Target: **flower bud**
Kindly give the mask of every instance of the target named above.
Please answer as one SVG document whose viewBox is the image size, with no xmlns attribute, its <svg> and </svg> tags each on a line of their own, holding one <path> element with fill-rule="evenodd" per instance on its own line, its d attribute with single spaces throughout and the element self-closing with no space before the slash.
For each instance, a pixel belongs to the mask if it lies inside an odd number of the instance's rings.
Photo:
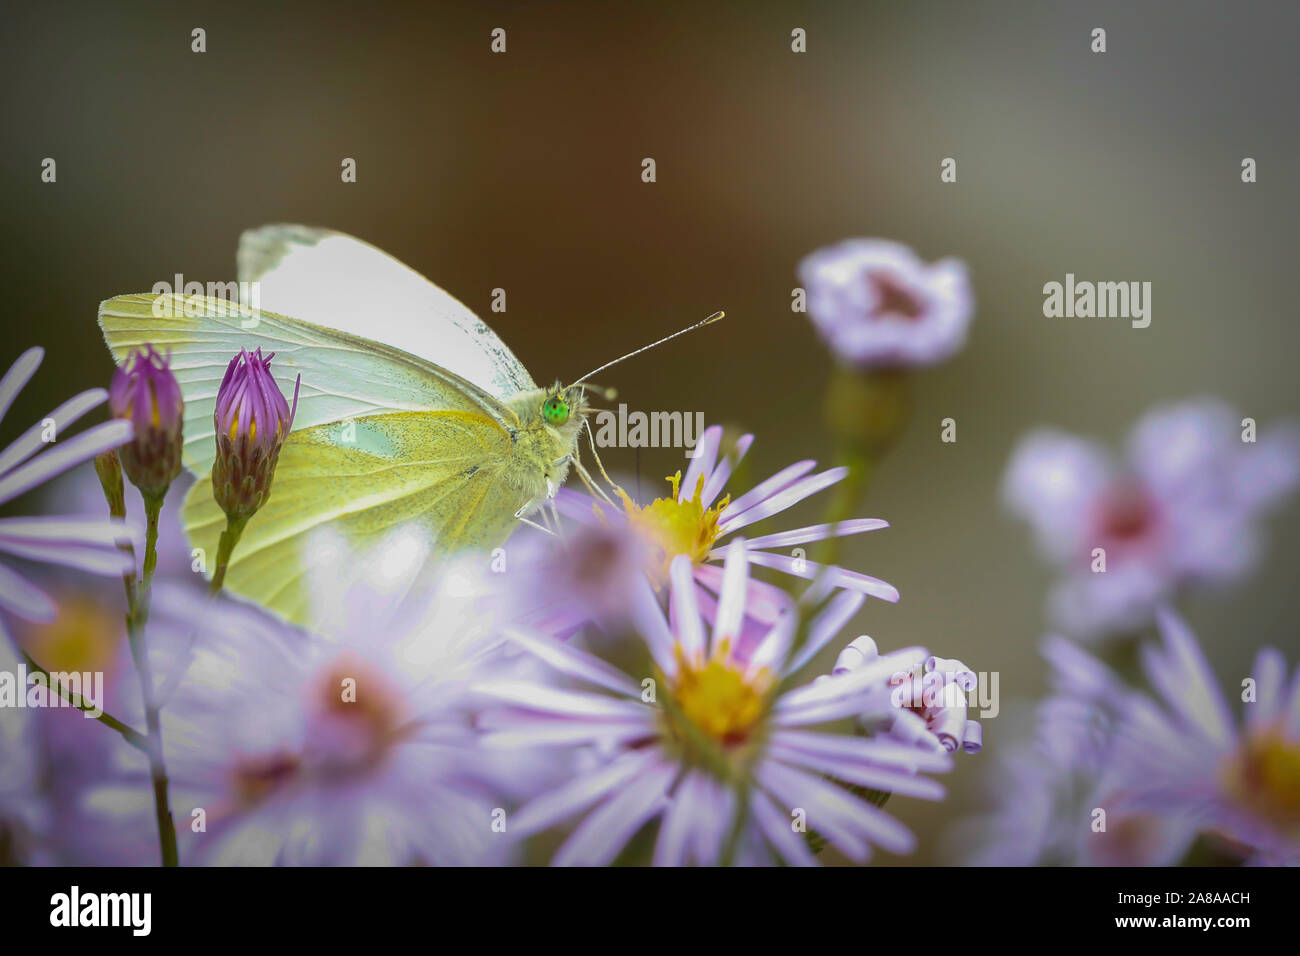
<svg viewBox="0 0 1300 956">
<path fill-rule="evenodd" d="M 146 495 L 163 495 L 181 470 L 182 460 L 184 403 L 180 386 L 169 366 L 169 361 L 147 344 L 144 352 L 133 352 L 115 372 L 109 390 L 109 405 L 113 416 L 133 421 L 134 438 L 118 450 L 121 467 L 127 478 Z"/>
<path fill-rule="evenodd" d="M 108 503 L 111 516 L 118 519 L 125 517 L 125 502 L 122 469 L 116 451 L 110 450 L 95 456 L 94 466 Z"/>
<path fill-rule="evenodd" d="M 282 394 L 269 368 L 273 352 L 263 358 L 260 348 L 250 354 L 244 349 L 230 362 L 217 394 L 214 416 L 217 452 L 212 474 L 214 496 L 230 520 L 244 521 L 268 500 L 279 452 L 290 430 L 296 410 L 301 376 L 296 380 L 292 410 Z"/>
</svg>

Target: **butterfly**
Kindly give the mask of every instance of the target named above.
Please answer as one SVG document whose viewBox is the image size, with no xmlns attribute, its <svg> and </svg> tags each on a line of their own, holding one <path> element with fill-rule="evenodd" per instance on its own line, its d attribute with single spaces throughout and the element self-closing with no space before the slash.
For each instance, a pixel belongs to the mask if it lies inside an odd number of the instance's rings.
<svg viewBox="0 0 1300 956">
<path fill-rule="evenodd" d="M 122 295 L 100 303 L 99 325 L 117 363 L 147 344 L 167 353 L 185 400 L 184 455 L 186 466 L 200 477 L 186 497 L 181 516 L 192 546 L 213 557 L 225 522 L 208 480 L 215 452 L 213 417 L 217 389 L 229 361 L 241 348 L 276 353 L 272 369 L 283 390 L 302 374 L 295 424 L 280 453 L 271 496 L 249 522 L 229 564 L 225 586 L 301 625 L 313 626 L 312 570 L 324 566 L 392 564 L 393 576 L 464 550 L 489 550 L 502 545 L 516 526 L 552 498 L 577 462 L 578 442 L 590 410 L 584 381 L 613 362 L 571 384 L 540 388 L 502 340 L 466 306 L 407 266 L 368 243 L 342 233 L 297 225 L 271 225 L 244 232 L 237 251 L 238 281 L 258 284 L 258 308 L 175 294 Z M 719 312 L 691 329 L 722 317 Z"/>
</svg>

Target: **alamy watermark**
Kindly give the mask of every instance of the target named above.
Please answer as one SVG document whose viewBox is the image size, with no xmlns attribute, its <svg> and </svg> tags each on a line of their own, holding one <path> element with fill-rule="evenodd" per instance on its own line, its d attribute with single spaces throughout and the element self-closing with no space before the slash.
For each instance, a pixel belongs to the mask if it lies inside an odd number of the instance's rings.
<svg viewBox="0 0 1300 956">
<path fill-rule="evenodd" d="M 80 708 L 87 718 L 97 719 L 103 715 L 104 672 L 55 672 L 29 671 L 23 663 L 13 672 L 0 670 L 0 708 L 45 708 L 78 707 L 68 696 L 78 699 L 82 702 Z"/>
<path fill-rule="evenodd" d="M 195 317 L 214 314 L 214 307 L 217 314 L 225 316 L 240 316 L 242 328 L 252 328 L 258 325 L 260 304 L 260 281 L 201 282 L 195 281 L 186 282 L 183 275 L 178 273 L 172 282 L 162 281 L 154 284 L 151 291 L 156 296 L 151 307 L 154 318 Z"/>
<path fill-rule="evenodd" d="M 1053 281 L 1046 283 L 1042 290 L 1044 295 L 1043 312 L 1044 317 L 1119 318 L 1130 318 L 1132 328 L 1147 328 L 1151 322 L 1151 282 L 1076 281 L 1073 273 L 1067 273 L 1064 283 Z"/>
<path fill-rule="evenodd" d="M 693 452 L 704 429 L 704 412 L 646 412 L 637 410 L 629 411 L 627 405 L 620 403 L 617 410 L 601 410 L 596 413 L 594 423 L 596 444 L 602 448 L 616 447 L 625 448 L 683 448 L 687 450 L 687 457 L 693 457 Z"/>
</svg>

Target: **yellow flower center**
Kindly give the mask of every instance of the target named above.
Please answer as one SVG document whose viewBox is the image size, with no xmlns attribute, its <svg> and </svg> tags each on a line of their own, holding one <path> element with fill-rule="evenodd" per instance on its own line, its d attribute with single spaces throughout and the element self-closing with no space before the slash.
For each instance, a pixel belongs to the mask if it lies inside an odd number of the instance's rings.
<svg viewBox="0 0 1300 956">
<path fill-rule="evenodd" d="M 767 669 L 749 677 L 727 660 L 725 640 L 720 646 L 720 652 L 701 665 L 686 661 L 679 647 L 677 653 L 679 669 L 672 693 L 681 715 L 695 728 L 715 741 L 727 745 L 738 743 L 746 739 L 765 712 L 773 681 Z"/>
<path fill-rule="evenodd" d="M 57 603 L 57 616 L 50 622 L 30 626 L 23 642 L 28 653 L 49 672 L 108 672 L 113 670 L 116 652 L 123 635 L 119 616 L 105 611 L 93 600 L 61 594 Z"/>
<path fill-rule="evenodd" d="M 1278 727 L 1253 732 L 1228 765 L 1227 782 L 1232 793 L 1253 811 L 1287 829 L 1300 828 L 1300 741 L 1286 737 Z"/>
<path fill-rule="evenodd" d="M 699 476 L 692 499 L 678 501 L 682 476 L 680 471 L 666 479 L 672 487 L 672 494 L 655 500 L 645 507 L 639 506 L 620 489 L 618 489 L 630 527 L 650 543 L 654 551 L 651 572 L 660 585 L 668 580 L 670 563 L 676 555 L 687 554 L 695 565 L 705 561 L 719 535 L 718 517 L 730 502 L 728 495 L 709 508 L 705 508 L 702 502 L 704 475 Z"/>
</svg>

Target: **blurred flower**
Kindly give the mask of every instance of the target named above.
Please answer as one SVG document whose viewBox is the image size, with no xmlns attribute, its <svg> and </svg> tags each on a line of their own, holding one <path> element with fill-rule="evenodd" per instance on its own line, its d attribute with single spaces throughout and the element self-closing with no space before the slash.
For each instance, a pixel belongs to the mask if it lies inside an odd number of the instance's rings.
<svg viewBox="0 0 1300 956">
<path fill-rule="evenodd" d="M 977 754 L 982 748 L 982 729 L 978 722 L 967 718 L 967 693 L 976 688 L 977 675 L 959 661 L 930 656 L 912 669 L 891 676 L 890 708 L 879 707 L 857 715 L 856 725 L 866 733 L 887 733 L 904 742 L 950 753 L 959 750 Z M 832 674 L 847 674 L 879 658 L 875 641 L 863 634 L 845 647 L 837 659 Z"/>
<path fill-rule="evenodd" d="M 165 358 L 149 344 L 144 352 L 133 352 L 115 371 L 109 388 L 109 406 L 114 417 L 130 421 L 133 426 L 133 438 L 118 450 L 122 470 L 130 481 L 146 495 L 163 495 L 182 468 L 184 404 L 180 387 Z"/>
<path fill-rule="evenodd" d="M 1260 514 L 1294 489 L 1300 477 L 1300 436 L 1291 425 L 1275 426 L 1253 443 L 1241 440 L 1240 417 L 1220 401 L 1206 399 L 1153 410 L 1139 421 L 1131 436 L 1126 464 L 1118 469 L 1099 445 L 1057 430 L 1038 430 L 1023 439 L 1013 454 L 1004 479 L 1003 496 L 1008 510 L 1030 522 L 1042 553 L 1065 573 L 1050 599 L 1056 624 L 1077 637 L 1092 637 L 1147 625 L 1155 607 L 1180 587 L 1226 583 L 1238 579 L 1254 565 L 1258 550 L 1256 523 Z M 1104 549 L 1104 571 L 1095 570 L 1097 548 Z"/>
<path fill-rule="evenodd" d="M 487 578 L 504 616 L 521 626 L 567 638 L 588 622 L 594 622 L 607 632 L 615 631 L 627 620 L 634 590 L 652 556 L 647 542 L 625 525 L 609 523 L 583 524 L 560 535 L 542 535 L 523 528 L 512 537 L 508 547 L 492 558 L 494 573 Z"/>
<path fill-rule="evenodd" d="M 215 499 L 231 519 L 246 519 L 258 510 L 269 496 L 279 452 L 291 428 L 297 405 L 301 376 L 296 380 L 292 409 L 281 392 L 270 371 L 272 353 L 263 358 L 260 348 L 251 354 L 244 350 L 230 362 L 217 393 L 214 417 L 217 451 L 212 476 Z"/>
<path fill-rule="evenodd" d="M 710 426 L 701 437 L 684 479 L 678 475 L 668 479 L 673 493 L 641 507 L 619 489 L 623 510 L 616 511 L 579 492 L 561 488 L 555 500 L 562 513 L 595 528 L 604 523 L 630 528 L 651 545 L 650 578 L 657 588 L 667 584 L 670 565 L 679 554 L 689 558 L 700 592 L 697 599 L 711 619 L 724 575 L 716 563 L 723 555 L 722 540 L 745 527 L 774 516 L 845 478 L 848 468 L 834 468 L 815 475 L 807 475 L 817 464 L 809 459 L 787 467 L 734 500 L 722 494 L 730 475 L 751 446 L 753 435 L 742 436 L 732 454 L 719 458 L 722 427 Z M 839 536 L 856 534 L 888 527 L 882 519 L 854 519 L 832 524 L 821 524 L 749 539 L 749 564 L 772 568 L 805 579 L 816 579 L 825 567 L 804 557 L 801 546 Z M 788 594 L 770 585 L 751 579 L 745 614 L 770 625 L 790 606 Z M 830 583 L 894 603 L 900 598 L 892 585 L 871 576 L 837 567 L 825 568 Z M 792 555 L 774 553 L 767 548 L 794 548 Z"/>
<path fill-rule="evenodd" d="M 640 581 L 632 613 L 654 666 L 655 677 L 639 680 L 584 650 L 518 630 L 508 631 L 510 638 L 559 672 L 611 693 L 562 689 L 521 681 L 484 681 L 476 689 L 506 704 L 481 716 L 485 746 L 508 748 L 592 747 L 597 764 L 562 786 L 538 796 L 512 816 L 509 832 L 522 838 L 587 813 L 553 858 L 556 864 L 600 865 L 612 862 L 646 823 L 660 820 L 653 858 L 656 865 L 717 864 L 733 856 L 737 863 L 816 863 L 801 822 L 856 861 L 866 860 L 873 843 L 902 854 L 913 849 L 913 835 L 880 809 L 850 792 L 846 785 L 938 799 L 943 788 L 917 771 L 948 769 L 949 757 L 887 740 L 872 740 L 804 729 L 862 712 L 872 700 L 888 699 L 888 677 L 926 657 L 922 649 L 896 652 L 854 672 L 785 691 L 780 686 L 795 629 L 794 614 L 784 614 L 746 654 L 737 653 L 736 641 L 749 597 L 749 565 L 744 540 L 736 540 L 728 551 L 716 622 L 710 629 L 700 613 L 690 557 L 681 554 L 671 562 L 670 626 L 646 581 Z M 836 635 L 823 618 L 814 620 L 809 631 L 814 653 Z"/>
<path fill-rule="evenodd" d="M 514 672 L 518 657 L 504 653 L 489 616 L 447 584 L 465 580 L 466 571 L 436 575 L 441 583 L 431 591 L 417 585 L 398 599 L 366 578 L 353 583 L 336 607 L 350 609 L 329 636 L 304 633 L 255 607 L 219 597 L 212 602 L 168 585 L 158 589 L 151 623 L 153 643 L 183 649 L 190 662 L 181 679 L 165 693 L 165 754 L 184 863 L 228 865 L 476 865 L 505 862 L 514 845 L 492 826 L 501 797 L 528 785 L 534 769 L 483 753 L 475 733 L 465 688 L 472 682 Z M 132 826 L 139 846 L 149 847 L 152 808 L 143 760 L 137 760 L 121 784 L 100 789 L 91 802 L 96 811 L 122 831 Z M 201 809 L 205 832 L 189 832 Z"/>
<path fill-rule="evenodd" d="M 814 252 L 801 261 L 798 272 L 807 292 L 808 315 L 839 361 L 852 367 L 922 367 L 942 362 L 957 352 L 964 344 L 975 305 L 963 262 L 948 258 L 927 266 L 908 246 L 887 240 L 853 239 Z"/>
<path fill-rule="evenodd" d="M 107 450 L 119 446 L 133 435 L 130 421 L 115 421 L 96 426 L 67 441 L 58 441 L 60 431 L 109 397 L 103 389 L 90 389 L 64 402 L 0 453 L 0 505 Z M 117 541 L 127 536 L 121 522 L 109 519 L 50 516 L 0 518 L 0 552 L 32 561 L 49 562 L 99 574 L 120 575 L 133 568 L 132 559 L 117 548 Z M 0 563 L 0 609 L 30 620 L 51 620 L 56 610 L 50 598 L 26 578 Z M 39 366 L 45 352 L 39 347 L 26 351 L 0 380 L 0 420 Z"/>
<path fill-rule="evenodd" d="M 1254 863 L 1300 865 L 1300 667 L 1289 676 L 1284 656 L 1274 647 L 1260 648 L 1250 675 L 1254 684 L 1242 693 L 1246 718 L 1239 726 L 1195 638 L 1183 621 L 1165 609 L 1159 613 L 1160 646 L 1143 648 L 1143 672 L 1156 691 L 1156 699 L 1134 694 L 1118 731 L 1114 757 L 1113 805 L 1126 811 L 1158 815 L 1229 841 Z"/>
</svg>

